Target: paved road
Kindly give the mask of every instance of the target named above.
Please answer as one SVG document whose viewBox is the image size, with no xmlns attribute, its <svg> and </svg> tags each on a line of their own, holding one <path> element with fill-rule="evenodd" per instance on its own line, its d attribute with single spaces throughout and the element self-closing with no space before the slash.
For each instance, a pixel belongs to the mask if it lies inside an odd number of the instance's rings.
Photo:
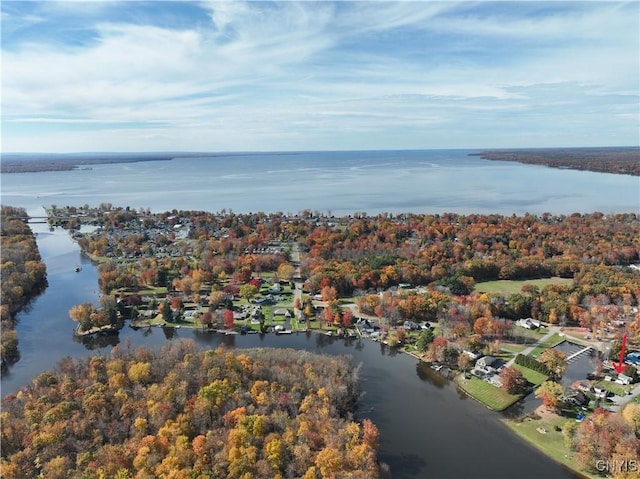
<svg viewBox="0 0 640 479">
<path fill-rule="evenodd" d="M 557 327 L 549 327 L 549 331 L 531 346 L 523 350 L 521 354 L 525 355 L 529 355 L 536 347 L 543 343 L 557 332 Z M 515 356 L 505 364 L 507 366 L 511 366 L 515 360 Z"/>
<path fill-rule="evenodd" d="M 291 255 L 291 260 L 294 267 L 294 278 L 301 278 L 300 261 L 300 250 L 298 242 L 293 242 L 292 246 Z M 303 282 L 297 281 L 299 282 L 294 281 L 295 288 L 294 291 L 294 303 L 297 297 L 301 302 L 302 298 L 302 294 Z M 294 307 L 294 314 L 297 317 L 298 312 Z"/>
<path fill-rule="evenodd" d="M 617 395 L 612 397 L 613 404 L 607 407 L 608 410 L 613 411 L 619 411 L 622 407 L 628 403 L 633 399 L 640 394 L 640 382 L 631 390 L 631 394 L 623 397 Z"/>
</svg>

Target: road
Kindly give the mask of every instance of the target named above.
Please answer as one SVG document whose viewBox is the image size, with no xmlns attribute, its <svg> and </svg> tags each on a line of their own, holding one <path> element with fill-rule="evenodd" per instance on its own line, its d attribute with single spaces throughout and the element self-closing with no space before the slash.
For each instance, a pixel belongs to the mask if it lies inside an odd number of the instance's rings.
<svg viewBox="0 0 640 479">
<path fill-rule="evenodd" d="M 303 284 L 301 280 L 300 259 L 300 248 L 298 242 L 293 242 L 292 246 L 291 255 L 291 260 L 294 267 L 294 276 L 293 274 L 294 282 L 294 305 L 296 297 L 300 301 L 302 300 Z M 294 308 L 294 315 L 297 319 L 299 313 L 300 312 Z"/>
<path fill-rule="evenodd" d="M 532 345 L 522 351 L 521 354 L 525 355 L 529 355 L 536 347 L 543 343 L 557 332 L 557 327 L 550 327 L 548 332 Z M 515 360 L 515 357 L 506 363 L 506 366 L 511 366 Z"/>
</svg>

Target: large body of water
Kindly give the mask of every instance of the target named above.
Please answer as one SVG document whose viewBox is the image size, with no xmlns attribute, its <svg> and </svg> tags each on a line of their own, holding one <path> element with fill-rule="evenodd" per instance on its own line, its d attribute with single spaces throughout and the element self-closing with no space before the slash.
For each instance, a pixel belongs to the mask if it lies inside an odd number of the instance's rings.
<svg viewBox="0 0 640 479">
<path fill-rule="evenodd" d="M 336 214 L 392 212 L 455 212 L 504 213 L 637 212 L 640 199 L 639 178 L 485 161 L 462 152 L 437 151 L 294 155 L 255 155 L 97 166 L 90 170 L 2 175 L 2 204 L 25 207 L 32 215 L 43 214 L 42 206 L 109 203 L 161 211 L 177 209 L 292 212 L 308 209 Z M 97 270 L 81 255 L 77 246 L 63 230 L 50 231 L 45 224 L 34 224 L 40 251 L 47 265 L 49 288 L 16 318 L 21 358 L 2 379 L 2 395 L 16 391 L 43 370 L 51 369 L 63 356 L 84 357 L 94 354 L 108 354 L 111 347 L 157 346 L 179 338 L 194 339 L 201 347 L 215 347 L 223 342 L 236 347 L 289 347 L 331 354 L 350 354 L 356 364 L 362 363 L 363 397 L 359 415 L 373 419 L 381 430 L 381 459 L 389 464 L 395 478 L 479 478 L 506 479 L 571 478 L 575 476 L 517 438 L 500 422 L 501 417 L 456 391 L 455 386 L 410 356 L 390 353 L 384 346 L 366 341 L 345 342 L 314 334 L 223 337 L 198 331 L 154 328 L 136 331 L 126 326 L 119 334 L 93 341 L 80 341 L 71 334 L 74 324 L 67 315 L 71 306 L 87 301 L 98 302 Z M 77 264 L 83 265 L 81 272 L 73 272 Z"/>
<path fill-rule="evenodd" d="M 549 168 L 541 166 L 483 160 L 466 150 L 430 150 L 426 151 L 385 151 L 329 153 L 248 154 L 205 158 L 184 158 L 167 161 L 96 165 L 91 168 L 57 172 L 9 174 L 2 175 L 2 202 L 32 210 L 37 207 L 109 203 L 136 208 L 149 208 L 155 212 L 171 210 L 190 210 L 252 212 L 256 211 L 294 213 L 305 209 L 338 215 L 362 212 L 373 214 L 388 212 L 440 213 L 444 212 L 520 214 L 528 213 L 617 212 L 637 212 L 640 208 L 640 181 L 638 177 Z"/>
</svg>

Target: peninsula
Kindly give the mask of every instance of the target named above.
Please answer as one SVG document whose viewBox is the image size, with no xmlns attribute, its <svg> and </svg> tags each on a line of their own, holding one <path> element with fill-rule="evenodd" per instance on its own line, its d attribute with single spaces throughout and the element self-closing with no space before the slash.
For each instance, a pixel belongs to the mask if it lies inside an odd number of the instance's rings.
<svg viewBox="0 0 640 479">
<path fill-rule="evenodd" d="M 488 160 L 503 161 L 513 161 L 528 164 L 543 165 L 548 167 L 590 171 L 604 173 L 623 174 L 627 175 L 640 176 L 640 147 L 608 147 L 606 148 L 547 148 L 504 150 L 490 150 L 472 154 Z"/>
</svg>

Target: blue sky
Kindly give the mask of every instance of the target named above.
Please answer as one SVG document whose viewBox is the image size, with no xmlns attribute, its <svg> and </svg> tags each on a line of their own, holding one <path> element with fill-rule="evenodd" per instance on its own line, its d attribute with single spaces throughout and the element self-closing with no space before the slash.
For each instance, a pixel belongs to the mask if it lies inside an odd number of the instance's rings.
<svg viewBox="0 0 640 479">
<path fill-rule="evenodd" d="M 323 150 L 586 146 L 638 145 L 640 125 L 640 2 L 455 2 L 272 2 L 2 1 L 2 152 Z"/>
</svg>

